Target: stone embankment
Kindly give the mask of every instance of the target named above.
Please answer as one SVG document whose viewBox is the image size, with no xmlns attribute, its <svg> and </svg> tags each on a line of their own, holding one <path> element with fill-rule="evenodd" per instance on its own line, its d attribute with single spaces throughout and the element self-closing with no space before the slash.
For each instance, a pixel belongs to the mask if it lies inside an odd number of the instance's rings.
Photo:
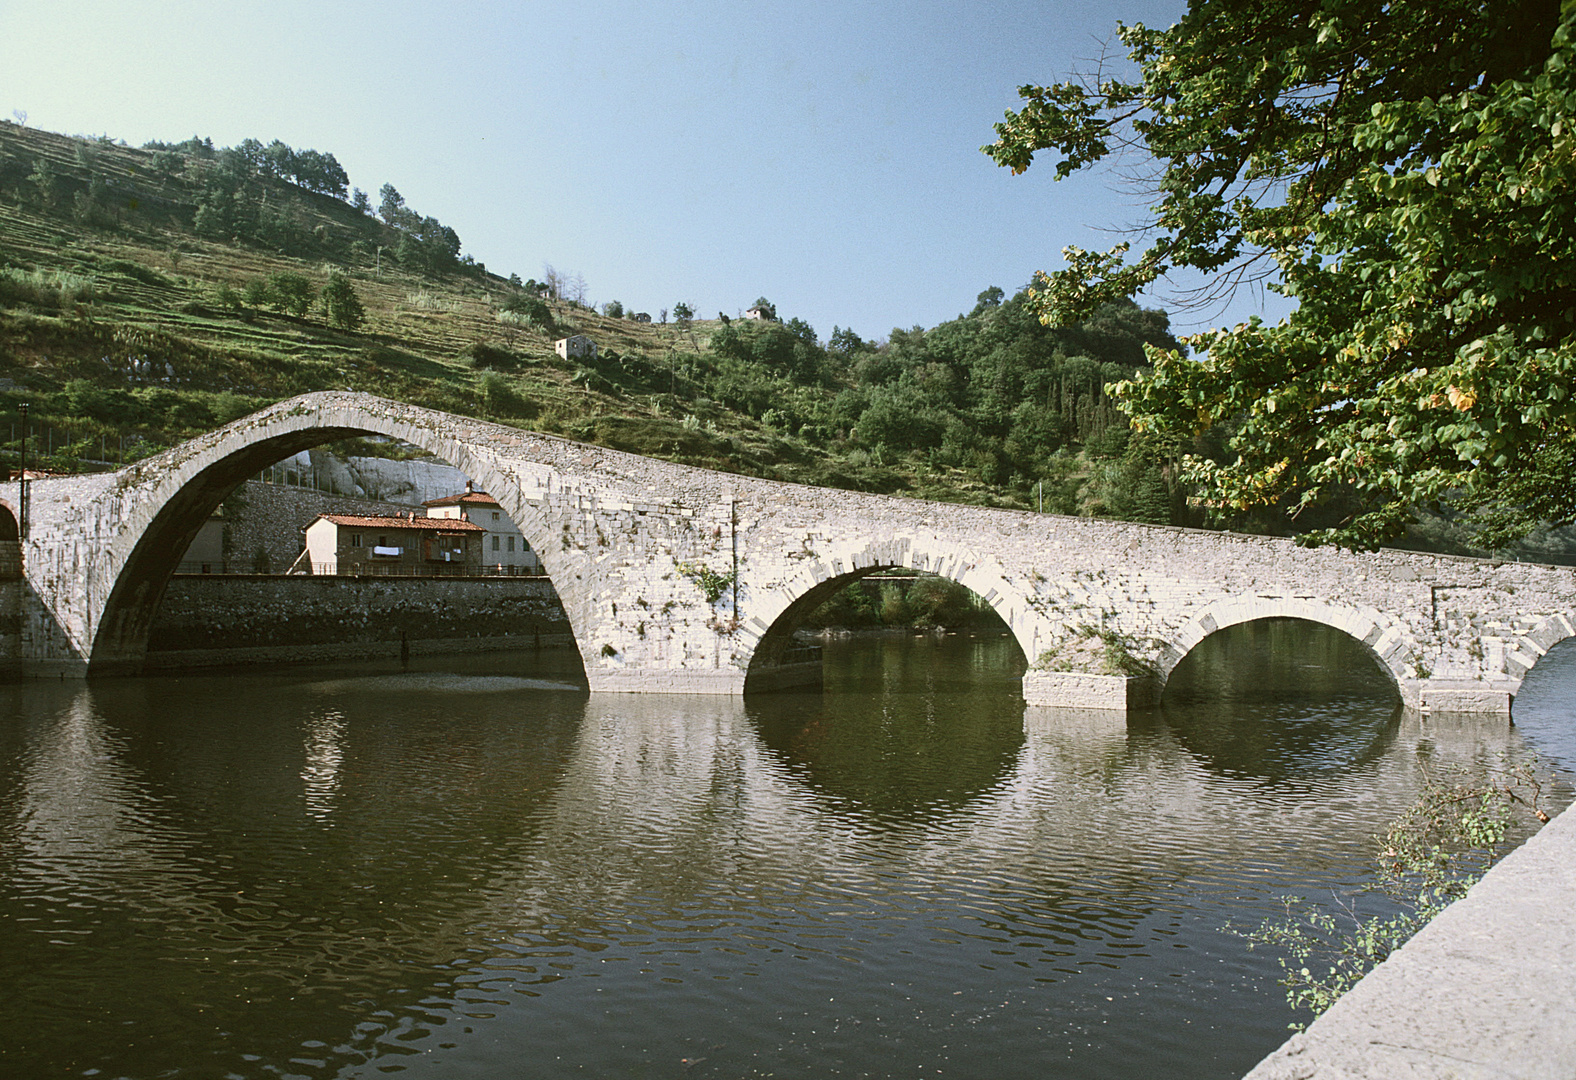
<svg viewBox="0 0 1576 1080">
<path fill-rule="evenodd" d="M 1576 815 L 1566 811 L 1503 860 L 1461 900 L 1451 905 L 1319 1018 L 1258 1065 L 1246 1080 L 1571 1080 L 1576 1077 L 1576 887 Z"/>
<path fill-rule="evenodd" d="M 171 581 L 150 634 L 146 668 L 160 670 L 240 663 L 359 658 L 398 655 L 403 643 L 414 653 L 475 651 L 574 645 L 567 619 L 550 582 L 540 578 L 364 578 L 316 576 L 178 576 Z"/>
</svg>

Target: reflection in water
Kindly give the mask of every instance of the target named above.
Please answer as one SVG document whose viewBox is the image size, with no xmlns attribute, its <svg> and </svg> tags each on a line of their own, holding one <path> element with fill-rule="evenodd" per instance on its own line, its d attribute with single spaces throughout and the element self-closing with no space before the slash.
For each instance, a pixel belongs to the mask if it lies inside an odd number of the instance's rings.
<svg viewBox="0 0 1576 1080">
<path fill-rule="evenodd" d="M 1133 728 L 1110 714 L 1024 708 L 1013 688 L 1014 651 L 999 639 L 923 640 L 834 645 L 827 693 L 779 699 L 608 696 L 495 686 L 535 675 L 509 660 L 496 672 L 206 677 L 70 688 L 0 687 L 0 984 L 17 990 L 0 1016 L 0 1073 L 20 1075 L 229 1076 L 786 1076 L 1236 1076 L 1281 1039 L 1287 1019 L 1269 958 L 1221 930 L 1226 921 L 1255 922 L 1288 889 L 1326 894 L 1361 879 L 1370 835 L 1412 797 L 1422 762 L 1487 760 L 1518 737 L 1502 724 L 1425 725 L 1379 706 L 1351 729 L 1385 732 L 1370 752 L 1354 734 L 1307 745 L 1289 735 L 1207 742 L 1202 714 L 1167 712 Z M 1296 727 L 1296 711 L 1253 722 Z"/>
<path fill-rule="evenodd" d="M 305 726 L 305 763 L 301 775 L 304 786 L 307 812 L 312 817 L 324 819 L 331 813 L 339 784 L 339 777 L 343 756 L 342 742 L 345 729 L 344 716 L 336 710 L 329 710 L 321 714 L 310 717 Z"/>
<path fill-rule="evenodd" d="M 1576 637 L 1557 643 L 1537 662 L 1522 684 L 1513 704 L 1513 719 L 1517 730 L 1533 744 L 1544 758 L 1568 770 L 1576 770 L 1576 681 Z"/>
<path fill-rule="evenodd" d="M 766 695 L 747 703 L 761 739 L 794 775 L 826 798 L 823 808 L 904 820 L 951 813 L 995 786 L 1013 767 L 1023 740 L 1023 704 L 1017 692 L 1023 671 L 1000 637 L 964 637 L 942 650 L 930 636 L 901 635 L 861 639 L 855 644 L 831 644 L 833 677 L 827 693 Z M 966 709 L 951 708 L 960 692 L 973 697 Z"/>
<path fill-rule="evenodd" d="M 1372 764 L 1389 750 L 1401 716 L 1401 702 L 1393 682 L 1361 643 L 1337 630 L 1298 619 L 1270 619 L 1235 625 L 1213 634 L 1197 646 L 1172 673 L 1164 697 L 1164 721 L 1192 751 L 1222 774 L 1278 780 Z"/>
</svg>

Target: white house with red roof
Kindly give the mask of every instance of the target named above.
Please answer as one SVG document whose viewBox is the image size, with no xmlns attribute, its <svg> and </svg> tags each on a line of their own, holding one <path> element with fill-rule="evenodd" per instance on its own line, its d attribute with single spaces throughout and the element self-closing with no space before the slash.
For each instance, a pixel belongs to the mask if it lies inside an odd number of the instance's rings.
<svg viewBox="0 0 1576 1080">
<path fill-rule="evenodd" d="M 487 530 L 466 520 L 417 516 L 414 512 L 404 516 L 366 516 L 342 514 L 321 514 L 305 529 L 306 557 L 314 575 L 473 575 L 481 572 L 482 539 Z"/>
<path fill-rule="evenodd" d="M 460 519 L 479 525 L 487 531 L 481 542 L 481 562 L 488 572 L 508 574 L 534 575 L 543 573 L 541 561 L 526 541 L 518 528 L 496 499 L 467 481 L 464 493 L 424 502 L 429 518 Z"/>
</svg>

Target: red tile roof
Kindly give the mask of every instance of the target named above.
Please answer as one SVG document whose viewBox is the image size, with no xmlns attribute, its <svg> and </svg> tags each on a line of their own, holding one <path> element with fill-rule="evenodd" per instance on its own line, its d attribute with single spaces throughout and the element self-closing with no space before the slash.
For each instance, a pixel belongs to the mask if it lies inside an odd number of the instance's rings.
<svg viewBox="0 0 1576 1080">
<path fill-rule="evenodd" d="M 462 519 L 419 517 L 393 517 L 321 514 L 317 520 L 326 520 L 340 526 L 374 529 L 398 529 L 446 532 L 487 532 L 483 527 Z"/>
<path fill-rule="evenodd" d="M 476 490 L 424 502 L 423 506 L 432 507 L 459 505 L 478 505 L 496 507 L 500 506 L 497 500 L 484 491 Z"/>
</svg>

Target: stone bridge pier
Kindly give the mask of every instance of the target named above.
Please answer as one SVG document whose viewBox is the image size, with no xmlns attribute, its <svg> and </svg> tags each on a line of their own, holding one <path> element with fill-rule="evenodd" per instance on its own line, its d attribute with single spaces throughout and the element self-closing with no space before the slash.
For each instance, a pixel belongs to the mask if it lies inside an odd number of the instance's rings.
<svg viewBox="0 0 1576 1080">
<path fill-rule="evenodd" d="M 281 403 L 118 472 L 30 483 L 27 534 L 18 540 L 22 573 L 0 583 L 0 666 L 13 675 L 81 675 L 137 672 L 166 582 L 203 521 L 232 488 L 273 461 L 319 444 L 355 435 L 384 435 L 410 442 L 458 467 L 500 501 L 541 558 L 563 602 L 592 691 L 740 694 L 778 688 L 804 673 L 794 661 L 793 630 L 802 617 L 843 586 L 878 569 L 901 567 L 939 574 L 971 588 L 998 612 L 1025 654 L 1024 697 L 1032 703 L 1123 708 L 1151 702 L 1187 652 L 1215 630 L 1259 618 L 1292 617 L 1331 625 L 1365 644 L 1408 705 L 1439 711 L 1506 713 L 1524 675 L 1554 643 L 1576 632 L 1576 569 L 1389 551 L 1367 554 L 1304 549 L 1284 540 L 972 507 L 786 484 L 680 466 L 354 393 L 313 393 Z M 1094 630 L 1120 641 L 1145 669 L 1136 677 L 1047 669 L 1065 642 Z M 21 494 L 16 483 L 0 486 L 0 533 L 15 525 Z"/>
</svg>

